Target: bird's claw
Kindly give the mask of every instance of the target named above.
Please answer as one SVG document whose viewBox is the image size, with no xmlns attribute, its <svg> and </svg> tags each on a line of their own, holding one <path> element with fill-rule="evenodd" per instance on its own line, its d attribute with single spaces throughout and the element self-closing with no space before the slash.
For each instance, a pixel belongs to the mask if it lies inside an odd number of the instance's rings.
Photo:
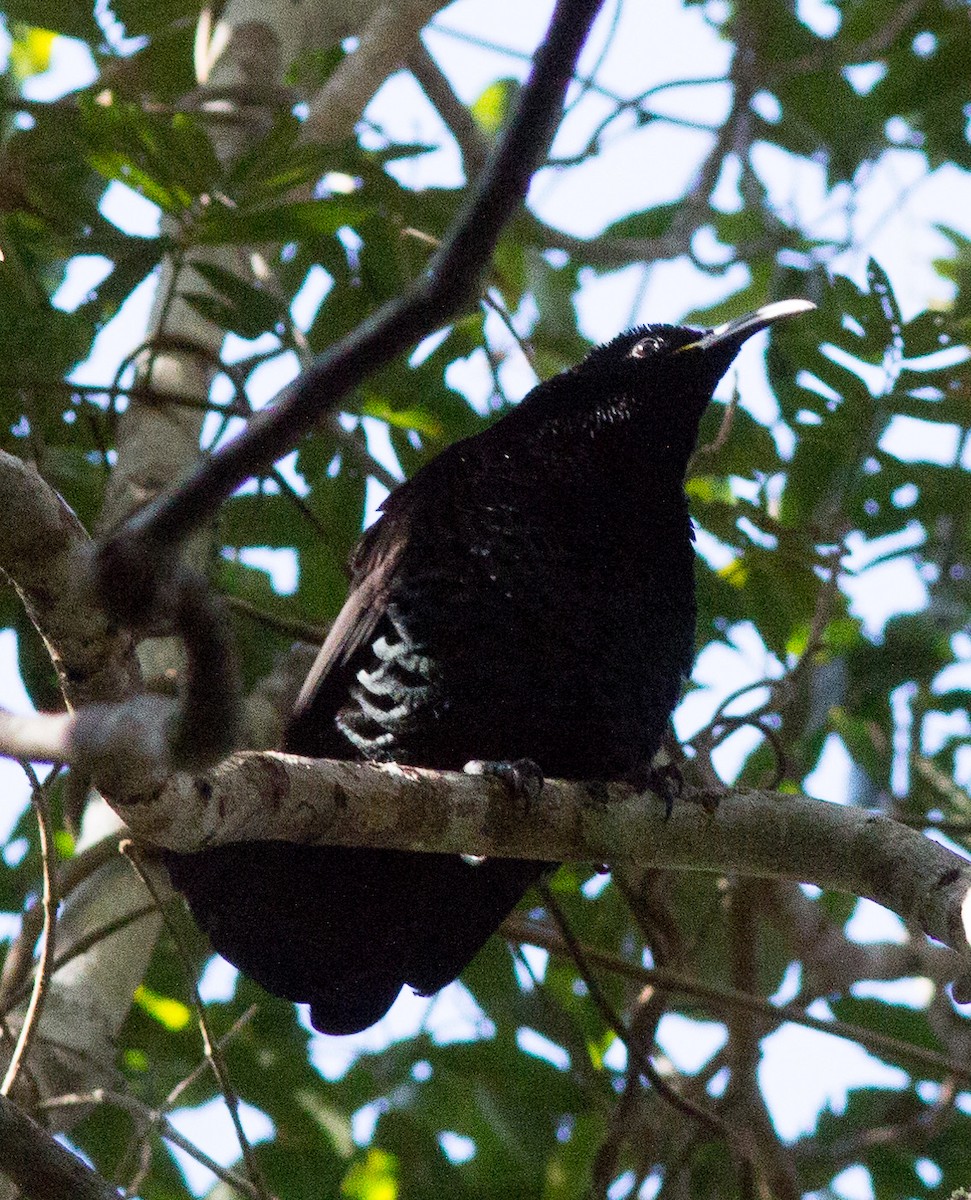
<svg viewBox="0 0 971 1200">
<path fill-rule="evenodd" d="M 465 774 L 497 777 L 503 780 L 514 798 L 528 805 L 538 799 L 544 784 L 544 777 L 540 768 L 532 759 L 524 759 L 494 761 L 488 760 L 471 760 L 463 768 Z"/>
<path fill-rule="evenodd" d="M 650 791 L 663 800 L 665 807 L 665 819 L 670 819 L 675 802 L 681 798 L 684 788 L 684 780 L 680 770 L 675 762 L 658 754 L 652 763 L 630 773 L 626 780 L 639 791 Z"/>
</svg>

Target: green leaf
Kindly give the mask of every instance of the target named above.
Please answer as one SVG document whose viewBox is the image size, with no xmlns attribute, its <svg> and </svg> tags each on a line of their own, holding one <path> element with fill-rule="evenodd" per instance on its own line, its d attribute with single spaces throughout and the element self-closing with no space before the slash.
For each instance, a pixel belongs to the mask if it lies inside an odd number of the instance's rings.
<svg viewBox="0 0 971 1200">
<path fill-rule="evenodd" d="M 196 292 L 182 292 L 183 297 L 203 312 L 205 300 L 213 305 L 207 319 L 214 320 L 222 328 L 232 330 L 247 339 L 255 339 L 265 332 L 274 330 L 285 317 L 278 298 L 254 284 L 242 279 L 234 273 L 216 264 L 193 260 L 193 270 L 205 280 L 216 293 L 216 297 Z"/>
<path fill-rule="evenodd" d="M 157 994 L 144 985 L 140 985 L 134 992 L 134 1002 L 153 1019 L 169 1030 L 176 1031 L 186 1028 L 192 1020 L 192 1013 L 188 1006 L 170 997 Z"/>
<path fill-rule="evenodd" d="M 839 1019 L 897 1039 L 907 1044 L 938 1053 L 944 1052 L 944 1048 L 931 1029 L 922 1010 L 909 1008 L 900 1004 L 873 998 L 861 998 L 846 996 L 831 1001 L 832 1012 Z M 928 1069 L 923 1066 L 922 1073 Z"/>
<path fill-rule="evenodd" d="M 198 243 L 211 245 L 298 241 L 332 236 L 344 226 L 354 226 L 368 211 L 358 203 L 343 198 L 339 200 L 300 201 L 274 205 L 250 211 L 243 211 L 215 204 L 207 209 L 193 230 Z"/>
<path fill-rule="evenodd" d="M 624 217 L 607 226 L 599 236 L 600 239 L 651 239 L 663 236 L 669 229 L 680 208 L 679 202 L 659 205 L 647 210 Z"/>
<path fill-rule="evenodd" d="M 112 0 L 111 9 L 113 14 L 124 26 L 127 37 L 155 36 L 166 31 L 176 24 L 183 24 L 192 20 L 198 16 L 199 8 L 198 0 L 154 0 L 149 6 L 141 0 Z"/>
<path fill-rule="evenodd" d="M 17 35 L 10 49 L 9 65 L 15 77 L 21 80 L 46 72 L 50 66 L 52 50 L 56 35 L 48 29 L 28 28 L 16 31 Z"/>
<path fill-rule="evenodd" d="M 520 89 L 519 81 L 513 78 L 498 79 L 488 86 L 473 103 L 470 110 L 473 118 L 478 126 L 487 134 L 494 136 L 506 124 L 514 101 Z"/>
<path fill-rule="evenodd" d="M 378 418 L 397 428 L 416 431 L 436 440 L 441 440 L 443 436 L 443 425 L 431 412 L 423 408 L 396 409 L 380 396 L 370 394 L 363 388 L 365 398 L 359 410 L 362 414 Z"/>
<path fill-rule="evenodd" d="M 399 1193 L 398 1170 L 397 1160 L 390 1154 L 372 1147 L 350 1167 L 341 1184 L 341 1195 L 351 1200 L 396 1200 Z"/>
</svg>

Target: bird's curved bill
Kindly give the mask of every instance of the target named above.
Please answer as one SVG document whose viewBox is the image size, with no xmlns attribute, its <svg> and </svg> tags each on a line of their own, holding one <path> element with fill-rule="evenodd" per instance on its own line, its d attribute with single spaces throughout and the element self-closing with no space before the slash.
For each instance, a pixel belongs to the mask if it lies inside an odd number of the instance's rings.
<svg viewBox="0 0 971 1200">
<path fill-rule="evenodd" d="M 814 310 L 817 306 L 808 300 L 794 298 L 773 303 L 762 307 L 750 313 L 719 326 L 707 332 L 697 341 L 683 348 L 706 350 L 716 347 L 737 348 L 748 338 L 778 321 Z"/>
</svg>

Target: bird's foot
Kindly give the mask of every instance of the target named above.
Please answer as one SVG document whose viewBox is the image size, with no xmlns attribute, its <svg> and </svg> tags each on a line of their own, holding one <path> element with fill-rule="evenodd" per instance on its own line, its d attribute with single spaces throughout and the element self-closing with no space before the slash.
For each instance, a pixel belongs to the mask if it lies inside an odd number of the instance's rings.
<svg viewBox="0 0 971 1200">
<path fill-rule="evenodd" d="M 501 778 L 506 784 L 513 798 L 523 802 L 528 806 L 540 796 L 544 782 L 544 777 L 540 768 L 533 760 L 526 758 L 507 761 L 472 760 L 463 767 L 464 773 L 472 775 L 484 775 Z"/>
<path fill-rule="evenodd" d="M 662 755 L 657 755 L 652 762 L 629 773 L 626 777 L 626 781 L 639 791 L 650 791 L 663 800 L 665 807 L 665 819 L 670 818 L 676 801 L 681 798 L 684 787 L 684 779 L 676 763 Z"/>
<path fill-rule="evenodd" d="M 544 777 L 540 768 L 532 759 L 517 759 L 515 760 L 470 760 L 463 768 L 463 772 L 470 775 L 497 777 L 503 781 L 512 800 L 519 805 L 527 815 L 532 804 L 538 799 L 544 783 Z M 478 865 L 488 860 L 475 856 L 462 855 L 463 860 L 470 866 Z"/>
</svg>

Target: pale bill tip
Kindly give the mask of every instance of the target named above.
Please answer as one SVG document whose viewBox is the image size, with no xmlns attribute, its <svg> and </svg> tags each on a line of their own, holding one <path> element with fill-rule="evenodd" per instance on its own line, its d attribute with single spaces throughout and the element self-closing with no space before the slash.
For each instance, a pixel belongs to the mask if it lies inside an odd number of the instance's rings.
<svg viewBox="0 0 971 1200">
<path fill-rule="evenodd" d="M 797 315 L 815 310 L 817 306 L 813 302 L 799 298 L 792 298 L 769 304 L 757 310 L 755 315 L 761 319 L 771 321 L 784 317 Z"/>
<path fill-rule="evenodd" d="M 697 345 L 704 348 L 731 341 L 739 342 L 768 327 L 778 320 L 815 310 L 816 306 L 813 302 L 798 298 L 791 298 L 766 305 L 744 316 L 730 321 L 711 330 Z"/>
</svg>

